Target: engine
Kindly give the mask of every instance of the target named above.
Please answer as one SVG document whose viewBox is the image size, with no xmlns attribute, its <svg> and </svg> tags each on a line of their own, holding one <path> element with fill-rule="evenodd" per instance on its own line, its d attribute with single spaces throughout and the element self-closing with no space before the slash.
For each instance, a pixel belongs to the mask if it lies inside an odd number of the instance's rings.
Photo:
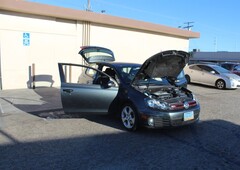
<svg viewBox="0 0 240 170">
<path fill-rule="evenodd" d="M 151 87 L 147 89 L 145 89 L 144 94 L 151 97 L 168 103 L 172 103 L 176 102 L 180 100 L 181 101 L 192 100 L 192 96 L 189 90 L 183 89 L 179 87 L 171 86 L 162 86 L 160 87 Z"/>
</svg>

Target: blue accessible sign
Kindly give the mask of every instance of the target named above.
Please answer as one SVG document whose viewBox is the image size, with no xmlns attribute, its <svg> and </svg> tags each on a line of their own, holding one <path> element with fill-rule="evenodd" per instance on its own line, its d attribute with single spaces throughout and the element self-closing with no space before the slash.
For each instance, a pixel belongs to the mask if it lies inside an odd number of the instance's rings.
<svg viewBox="0 0 240 170">
<path fill-rule="evenodd" d="M 23 46 L 30 46 L 30 33 L 25 33 L 27 32 L 23 33 Z"/>
</svg>

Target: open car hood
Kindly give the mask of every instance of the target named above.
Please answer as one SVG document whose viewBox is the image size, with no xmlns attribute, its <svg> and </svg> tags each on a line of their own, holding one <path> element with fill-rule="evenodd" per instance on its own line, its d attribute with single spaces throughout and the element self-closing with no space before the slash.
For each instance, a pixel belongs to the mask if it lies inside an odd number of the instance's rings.
<svg viewBox="0 0 240 170">
<path fill-rule="evenodd" d="M 153 78 L 165 78 L 163 77 L 174 79 L 176 80 L 178 76 L 185 66 L 188 63 L 190 54 L 186 52 L 182 51 L 171 50 L 158 53 L 146 60 L 135 76 L 132 82 L 132 84 L 138 84 L 139 80 L 141 80 Z"/>
<path fill-rule="evenodd" d="M 94 46 L 83 46 L 79 52 L 79 53 L 88 64 L 91 64 L 101 62 L 108 62 L 115 61 L 114 54 L 111 50 L 106 48 Z"/>
</svg>

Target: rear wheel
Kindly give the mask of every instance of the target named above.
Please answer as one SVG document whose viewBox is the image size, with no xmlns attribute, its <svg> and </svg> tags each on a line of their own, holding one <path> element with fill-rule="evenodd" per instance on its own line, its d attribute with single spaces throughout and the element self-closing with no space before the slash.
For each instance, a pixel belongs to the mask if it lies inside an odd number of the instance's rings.
<svg viewBox="0 0 240 170">
<path fill-rule="evenodd" d="M 124 127 L 129 131 L 133 131 L 137 130 L 138 126 L 138 117 L 136 109 L 130 104 L 127 104 L 123 106 L 121 110 L 121 120 Z"/>
<path fill-rule="evenodd" d="M 217 88 L 220 89 L 225 89 L 225 81 L 223 80 L 217 80 L 216 85 Z"/>
</svg>

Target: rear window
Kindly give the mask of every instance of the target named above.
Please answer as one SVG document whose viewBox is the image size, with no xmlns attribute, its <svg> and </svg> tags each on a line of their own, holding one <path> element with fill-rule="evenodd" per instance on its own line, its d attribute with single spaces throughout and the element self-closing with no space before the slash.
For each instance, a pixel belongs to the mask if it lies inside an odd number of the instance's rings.
<svg viewBox="0 0 240 170">
<path fill-rule="evenodd" d="M 235 67 L 234 65 L 234 71 L 240 71 L 240 65 L 236 65 Z"/>
<path fill-rule="evenodd" d="M 113 60 L 115 60 L 114 55 L 112 51 L 106 48 L 100 47 L 88 46 L 86 47 L 82 47 L 80 51 L 79 50 L 79 54 L 86 60 L 86 62 L 90 63 L 103 62 L 115 61 Z"/>
</svg>

